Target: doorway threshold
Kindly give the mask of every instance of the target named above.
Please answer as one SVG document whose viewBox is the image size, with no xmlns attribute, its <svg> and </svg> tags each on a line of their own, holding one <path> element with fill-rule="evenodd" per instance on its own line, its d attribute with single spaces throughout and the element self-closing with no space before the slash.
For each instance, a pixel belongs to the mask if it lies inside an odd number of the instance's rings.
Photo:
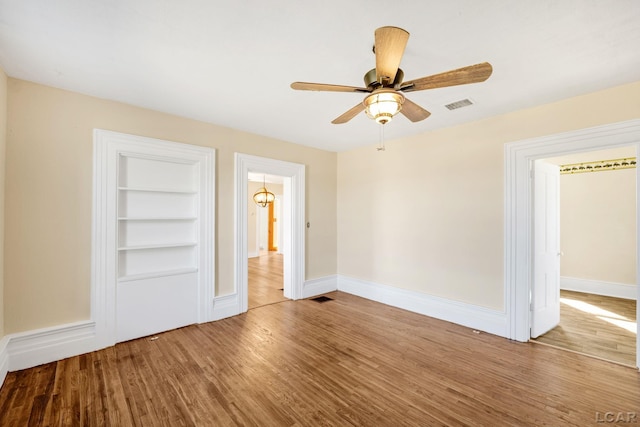
<svg viewBox="0 0 640 427">
<path fill-rule="evenodd" d="M 611 363 L 636 370 L 639 368 L 623 362 L 613 360 L 598 356 L 578 351 L 569 349 L 556 345 L 540 342 L 534 339 L 531 339 L 527 342 L 535 344 L 548 347 L 553 348 L 564 351 L 599 360 Z"/>
</svg>

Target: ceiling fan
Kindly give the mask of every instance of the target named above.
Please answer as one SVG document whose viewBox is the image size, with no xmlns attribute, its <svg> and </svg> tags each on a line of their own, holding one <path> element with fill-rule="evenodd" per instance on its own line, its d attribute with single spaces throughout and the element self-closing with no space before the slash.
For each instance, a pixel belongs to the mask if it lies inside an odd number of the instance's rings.
<svg viewBox="0 0 640 427">
<path fill-rule="evenodd" d="M 492 72 L 492 66 L 486 62 L 408 81 L 403 81 L 404 73 L 399 67 L 409 36 L 408 32 L 400 28 L 391 26 L 385 26 L 375 30 L 375 40 L 374 51 L 376 59 L 376 67 L 365 74 L 364 79 L 366 87 L 359 87 L 318 83 L 298 82 L 291 83 L 291 88 L 299 90 L 342 92 L 359 92 L 368 94 L 363 101 L 332 121 L 333 125 L 347 122 L 363 111 L 371 118 L 382 124 L 387 124 L 399 111 L 412 122 L 416 122 L 426 119 L 431 113 L 405 97 L 402 93 L 459 85 L 482 82 L 488 79 Z"/>
</svg>

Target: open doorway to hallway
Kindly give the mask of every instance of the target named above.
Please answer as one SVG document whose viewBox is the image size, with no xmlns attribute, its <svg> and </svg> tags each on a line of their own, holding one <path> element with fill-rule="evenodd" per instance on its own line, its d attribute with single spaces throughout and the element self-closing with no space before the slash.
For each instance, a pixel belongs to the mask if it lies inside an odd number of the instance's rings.
<svg viewBox="0 0 640 427">
<path fill-rule="evenodd" d="M 248 282 L 248 309 L 254 308 L 288 300 L 284 295 L 283 254 L 281 250 L 286 228 L 280 226 L 282 220 L 283 176 L 271 175 L 249 172 L 247 193 L 249 197 L 247 214 Z M 265 206 L 257 205 L 253 200 L 253 195 L 264 186 L 275 195 L 275 200 Z"/>
<path fill-rule="evenodd" d="M 548 163 L 560 166 L 559 188 L 559 244 L 558 257 L 560 263 L 559 292 L 558 296 L 560 320 L 556 326 L 533 340 L 539 342 L 632 366 L 636 365 L 637 330 L 636 227 L 636 188 L 635 147 L 631 146 L 545 159 Z"/>
</svg>

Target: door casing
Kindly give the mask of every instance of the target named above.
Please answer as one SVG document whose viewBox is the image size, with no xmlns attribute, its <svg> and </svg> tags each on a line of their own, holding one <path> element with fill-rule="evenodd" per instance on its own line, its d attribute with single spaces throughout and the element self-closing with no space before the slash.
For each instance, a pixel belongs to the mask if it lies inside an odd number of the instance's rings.
<svg viewBox="0 0 640 427">
<path fill-rule="evenodd" d="M 530 298 L 532 274 L 532 204 L 531 165 L 534 160 L 588 151 L 626 146 L 636 146 L 636 153 L 640 152 L 640 119 L 627 121 L 509 143 L 505 146 L 505 308 L 507 319 L 507 337 L 524 343 L 530 339 Z M 636 300 L 640 301 L 640 283 L 638 271 L 640 252 L 640 239 L 636 239 L 638 244 L 636 263 Z M 640 199 L 640 174 L 636 173 L 636 204 Z M 636 366 L 640 366 L 640 340 L 636 339 L 637 359 Z M 636 228 L 640 231 L 640 216 L 636 207 Z M 637 316 L 640 320 L 640 304 L 637 304 Z"/>
</svg>

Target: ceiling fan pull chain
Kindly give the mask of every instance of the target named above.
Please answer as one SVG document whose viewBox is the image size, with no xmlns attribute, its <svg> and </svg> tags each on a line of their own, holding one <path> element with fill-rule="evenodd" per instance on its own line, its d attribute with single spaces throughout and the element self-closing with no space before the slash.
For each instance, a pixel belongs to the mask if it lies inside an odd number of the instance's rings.
<svg viewBox="0 0 640 427">
<path fill-rule="evenodd" d="M 380 145 L 377 149 L 377 151 L 385 151 L 384 138 L 384 124 L 381 124 L 380 127 Z"/>
</svg>

